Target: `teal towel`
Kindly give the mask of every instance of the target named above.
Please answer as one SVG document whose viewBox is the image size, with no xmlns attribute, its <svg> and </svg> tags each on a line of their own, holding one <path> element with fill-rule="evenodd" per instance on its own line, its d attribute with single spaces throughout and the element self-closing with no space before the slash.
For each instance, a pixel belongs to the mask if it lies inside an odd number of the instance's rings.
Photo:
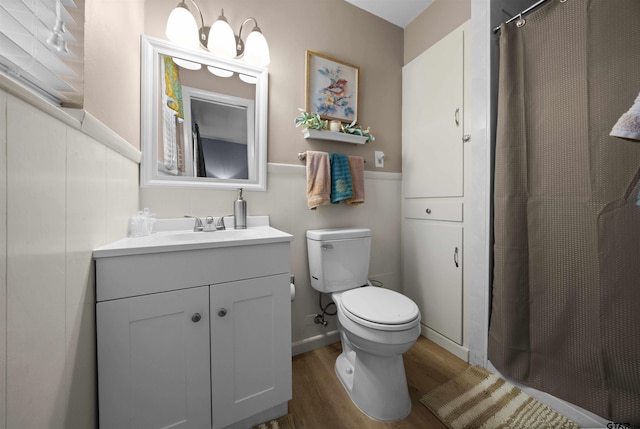
<svg viewBox="0 0 640 429">
<path fill-rule="evenodd" d="M 336 203 L 353 197 L 353 192 L 348 157 L 343 154 L 331 153 L 330 156 L 331 180 L 331 203 Z"/>
</svg>

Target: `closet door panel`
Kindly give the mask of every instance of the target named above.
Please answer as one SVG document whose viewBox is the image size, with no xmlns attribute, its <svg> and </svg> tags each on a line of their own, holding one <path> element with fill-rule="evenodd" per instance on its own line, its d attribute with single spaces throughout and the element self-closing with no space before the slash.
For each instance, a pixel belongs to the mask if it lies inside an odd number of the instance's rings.
<svg viewBox="0 0 640 429">
<path fill-rule="evenodd" d="M 463 195 L 463 121 L 464 53 L 463 49 L 464 33 L 461 29 L 450 34 L 405 66 L 403 71 L 403 185 L 405 198 L 433 197 L 454 197 Z"/>
<path fill-rule="evenodd" d="M 463 226 L 458 223 L 439 223 L 422 220 L 404 219 L 404 293 L 415 301 L 421 312 L 422 324 L 460 345 L 462 344 L 462 248 Z"/>
</svg>

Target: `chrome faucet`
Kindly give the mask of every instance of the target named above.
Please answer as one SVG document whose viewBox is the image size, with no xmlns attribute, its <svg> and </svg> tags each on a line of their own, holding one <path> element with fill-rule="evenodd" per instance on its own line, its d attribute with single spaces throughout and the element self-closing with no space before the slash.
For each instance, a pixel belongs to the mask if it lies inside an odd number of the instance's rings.
<svg viewBox="0 0 640 429">
<path fill-rule="evenodd" d="M 219 230 L 225 230 L 226 228 L 224 222 L 224 218 L 226 217 L 233 216 L 231 215 L 227 215 L 219 217 L 216 223 L 216 229 Z"/>
<path fill-rule="evenodd" d="M 185 215 L 184 217 L 191 218 L 195 220 L 193 231 L 196 232 L 209 232 L 226 229 L 224 222 L 224 218 L 232 215 L 227 215 L 217 218 L 211 216 L 207 216 L 204 221 L 200 218 L 196 216 Z"/>
<path fill-rule="evenodd" d="M 219 217 L 217 221 L 211 216 L 207 216 L 205 221 L 204 230 L 206 232 L 216 231 L 218 230 L 225 229 L 223 223 L 221 227 L 220 222 L 221 217 L 220 219 Z"/>
<path fill-rule="evenodd" d="M 193 216 L 185 215 L 184 217 L 190 218 L 194 218 L 195 220 L 193 231 L 195 232 L 199 232 L 204 230 L 204 226 L 201 219 L 199 217 L 195 216 Z"/>
<path fill-rule="evenodd" d="M 216 231 L 221 230 L 225 230 L 225 226 L 223 221 L 224 217 L 215 218 L 211 216 L 207 216 L 203 225 L 204 226 L 203 231 L 208 232 Z"/>
</svg>

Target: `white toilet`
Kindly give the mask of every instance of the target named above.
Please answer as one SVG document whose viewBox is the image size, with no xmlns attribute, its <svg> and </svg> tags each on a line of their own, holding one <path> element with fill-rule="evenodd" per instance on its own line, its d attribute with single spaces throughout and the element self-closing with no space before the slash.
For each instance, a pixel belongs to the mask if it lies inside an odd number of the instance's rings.
<svg viewBox="0 0 640 429">
<path fill-rule="evenodd" d="M 371 240 L 371 230 L 363 228 L 307 230 L 308 258 L 312 287 L 322 293 L 330 293 L 337 308 L 338 323 L 342 344 L 342 352 L 336 360 L 335 369 L 338 377 L 354 403 L 362 412 L 374 419 L 384 421 L 394 421 L 402 419 L 410 413 L 411 405 L 402 356 L 416 341 L 420 333 L 420 313 L 416 304 L 410 299 L 392 290 L 371 286 L 368 280 L 368 274 Z"/>
</svg>

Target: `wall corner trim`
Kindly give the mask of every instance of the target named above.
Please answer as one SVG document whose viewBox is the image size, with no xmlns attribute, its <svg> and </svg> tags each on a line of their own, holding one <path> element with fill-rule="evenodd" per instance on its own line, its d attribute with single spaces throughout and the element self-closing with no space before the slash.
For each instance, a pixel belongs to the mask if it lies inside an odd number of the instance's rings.
<svg viewBox="0 0 640 429">
<path fill-rule="evenodd" d="M 99 142 L 135 163 L 140 164 L 141 152 L 84 109 L 72 108 L 62 108 L 54 104 L 12 79 L 0 73 L 0 89 L 4 89 L 8 93 L 29 104 L 39 109 L 49 115 L 59 120 L 68 126 L 76 129 L 95 139 Z"/>
<path fill-rule="evenodd" d="M 123 156 L 134 162 L 139 164 L 141 159 L 141 152 L 135 148 L 124 139 L 84 109 L 70 108 L 62 108 L 62 110 L 79 121 L 79 130 L 98 141 Z"/>
</svg>

